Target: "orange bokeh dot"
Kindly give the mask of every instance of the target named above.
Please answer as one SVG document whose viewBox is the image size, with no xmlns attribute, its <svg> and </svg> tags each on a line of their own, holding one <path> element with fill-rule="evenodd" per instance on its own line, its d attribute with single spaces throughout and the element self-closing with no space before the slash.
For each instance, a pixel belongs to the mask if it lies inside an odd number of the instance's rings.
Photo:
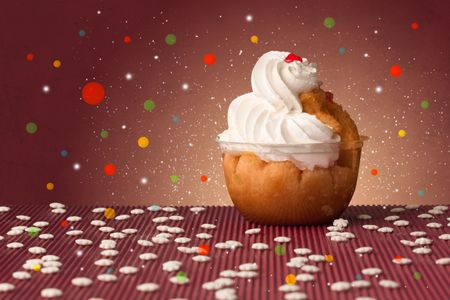
<svg viewBox="0 0 450 300">
<path fill-rule="evenodd" d="M 378 174 L 378 170 L 374 168 L 374 169 L 371 170 L 371 175 L 376 176 Z"/>
<path fill-rule="evenodd" d="M 204 63 L 207 65 L 211 65 L 215 64 L 216 58 L 214 54 L 210 53 L 209 54 L 205 54 L 203 58 Z"/>
<path fill-rule="evenodd" d="M 411 29 L 416 30 L 419 28 L 419 24 L 417 22 L 413 22 L 412 24 L 411 22 Z"/>
<path fill-rule="evenodd" d="M 401 260 L 402 257 L 398 255 L 396 257 L 395 255 L 395 260 Z"/>
<path fill-rule="evenodd" d="M 209 246 L 205 244 L 200 244 L 197 251 L 199 255 L 208 255 L 210 250 Z"/>
<path fill-rule="evenodd" d="M 104 165 L 104 172 L 106 175 L 111 176 L 115 175 L 115 174 L 117 170 L 115 165 L 111 163 Z"/>
<path fill-rule="evenodd" d="M 33 61 L 34 57 L 34 54 L 32 53 L 28 53 L 26 56 L 26 60 L 29 61 Z"/>
<path fill-rule="evenodd" d="M 402 74 L 402 70 L 400 66 L 396 65 L 392 65 L 394 66 L 391 66 L 390 71 L 390 75 L 394 77 L 398 77 L 399 76 Z"/>
<path fill-rule="evenodd" d="M 88 104 L 93 105 L 97 105 L 102 102 L 105 96 L 105 91 L 104 86 L 97 82 L 88 82 L 83 86 L 82 91 L 82 97 L 84 101 Z"/>
<path fill-rule="evenodd" d="M 123 43 L 130 44 L 131 42 L 131 37 L 129 36 L 125 36 L 123 40 L 125 42 Z"/>
<path fill-rule="evenodd" d="M 200 179 L 202 182 L 206 182 L 208 179 L 208 177 L 206 175 L 202 175 L 200 178 Z"/>
</svg>

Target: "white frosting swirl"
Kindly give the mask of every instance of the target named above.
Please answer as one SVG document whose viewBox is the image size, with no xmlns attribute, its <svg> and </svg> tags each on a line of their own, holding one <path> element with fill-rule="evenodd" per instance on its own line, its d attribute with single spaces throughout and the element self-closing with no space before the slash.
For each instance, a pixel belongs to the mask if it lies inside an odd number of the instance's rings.
<svg viewBox="0 0 450 300">
<path fill-rule="evenodd" d="M 302 144 L 335 143 L 340 141 L 340 137 L 333 133 L 332 129 L 310 114 L 302 112 L 301 104 L 298 97 L 299 93 L 313 90 L 321 85 L 315 64 L 309 63 L 304 57 L 302 62 L 298 60 L 289 63 L 285 62 L 288 52 L 271 51 L 263 55 L 257 62 L 253 69 L 251 80 L 253 92 L 238 97 L 230 104 L 228 112 L 228 124 L 229 128 L 218 136 L 221 141 L 230 142 L 291 145 Z M 278 161 L 291 160 L 301 169 L 307 168 L 312 169 L 316 166 L 327 167 L 333 164 L 338 159 L 338 147 L 317 153 L 305 153 L 299 154 L 291 149 L 284 147 L 275 151 L 268 149 L 262 149 L 266 146 L 247 145 L 245 149 L 239 149 L 243 146 L 235 146 L 234 151 L 254 151 L 261 159 Z"/>
</svg>

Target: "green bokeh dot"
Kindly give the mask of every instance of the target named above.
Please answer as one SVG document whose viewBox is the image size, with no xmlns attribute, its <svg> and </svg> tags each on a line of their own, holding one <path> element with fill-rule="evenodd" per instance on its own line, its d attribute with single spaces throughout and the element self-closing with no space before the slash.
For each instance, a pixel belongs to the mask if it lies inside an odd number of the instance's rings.
<svg viewBox="0 0 450 300">
<path fill-rule="evenodd" d="M 334 18 L 330 17 L 326 17 L 328 18 L 325 18 L 323 23 L 325 27 L 330 29 L 334 27 L 335 26 L 335 22 Z"/>
<path fill-rule="evenodd" d="M 155 101 L 150 100 L 146 100 L 144 103 L 144 109 L 148 111 L 152 111 L 155 107 L 156 106 L 154 102 Z"/>
<path fill-rule="evenodd" d="M 424 197 L 425 195 L 425 190 L 423 189 L 419 189 L 417 193 L 419 197 Z"/>
<path fill-rule="evenodd" d="M 169 45 L 174 45 L 176 42 L 176 36 L 173 34 L 168 34 L 165 38 L 165 42 Z"/>
<path fill-rule="evenodd" d="M 428 100 L 424 100 L 420 102 L 422 103 L 420 104 L 422 109 L 428 109 L 429 107 L 429 102 Z"/>
<path fill-rule="evenodd" d="M 103 130 L 100 132 L 100 136 L 105 139 L 106 138 L 109 136 L 109 132 L 107 130 Z"/>
<path fill-rule="evenodd" d="M 36 133 L 38 129 L 37 124 L 33 122 L 30 122 L 26 124 L 26 132 L 30 134 L 32 134 Z"/>
<path fill-rule="evenodd" d="M 420 272 L 414 272 L 413 275 L 415 280 L 417 280 L 417 281 L 421 279 L 421 277 L 422 277 Z"/>
<path fill-rule="evenodd" d="M 286 250 L 284 246 L 282 245 L 277 245 L 274 250 L 275 254 L 279 256 L 281 256 L 285 254 Z"/>
<path fill-rule="evenodd" d="M 178 178 L 180 177 L 176 175 L 172 175 L 171 174 L 170 179 L 173 184 L 177 184 L 178 183 L 180 178 Z"/>
</svg>

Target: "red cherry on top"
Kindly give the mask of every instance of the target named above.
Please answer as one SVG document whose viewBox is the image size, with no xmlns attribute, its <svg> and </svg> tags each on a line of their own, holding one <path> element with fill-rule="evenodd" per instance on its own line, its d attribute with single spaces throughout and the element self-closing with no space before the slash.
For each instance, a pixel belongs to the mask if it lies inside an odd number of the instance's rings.
<svg viewBox="0 0 450 300">
<path fill-rule="evenodd" d="M 284 61 L 287 63 L 292 63 L 290 62 L 298 61 L 302 62 L 303 61 L 301 57 L 296 55 L 292 53 L 290 53 L 285 59 Z"/>
</svg>

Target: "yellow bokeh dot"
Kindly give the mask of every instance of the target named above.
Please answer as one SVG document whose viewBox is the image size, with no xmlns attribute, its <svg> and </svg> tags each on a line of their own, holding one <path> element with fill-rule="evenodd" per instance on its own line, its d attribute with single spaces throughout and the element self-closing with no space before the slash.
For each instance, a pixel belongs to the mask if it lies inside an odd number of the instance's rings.
<svg viewBox="0 0 450 300">
<path fill-rule="evenodd" d="M 326 255 L 325 258 L 326 262 L 332 262 L 333 260 L 333 256 L 331 255 Z"/>
<path fill-rule="evenodd" d="M 140 148 L 144 148 L 148 147 L 149 143 L 149 139 L 147 137 L 143 136 L 142 136 L 138 138 L 138 145 Z"/>
<path fill-rule="evenodd" d="M 104 212 L 104 215 L 106 219 L 113 219 L 115 217 L 116 213 L 114 209 L 112 208 L 106 208 Z"/>
<path fill-rule="evenodd" d="M 53 63 L 53 67 L 58 68 L 62 67 L 61 66 L 61 61 L 59 60 L 54 60 Z"/>
<path fill-rule="evenodd" d="M 401 137 L 405 137 L 406 135 L 406 131 L 402 129 L 398 131 L 398 136 Z"/>
<path fill-rule="evenodd" d="M 257 44 L 259 40 L 258 36 L 254 35 L 250 37 L 251 44 L 252 43 Z"/>
<path fill-rule="evenodd" d="M 40 271 L 41 267 L 39 264 L 37 264 L 33 266 L 33 270 L 37 272 Z"/>
<path fill-rule="evenodd" d="M 296 282 L 296 276 L 293 274 L 288 274 L 285 279 L 285 280 L 288 285 L 294 285 Z"/>
<path fill-rule="evenodd" d="M 51 191 L 52 190 L 53 190 L 55 186 L 54 187 L 54 183 L 50 182 L 49 181 L 46 185 L 47 190 Z"/>
</svg>

